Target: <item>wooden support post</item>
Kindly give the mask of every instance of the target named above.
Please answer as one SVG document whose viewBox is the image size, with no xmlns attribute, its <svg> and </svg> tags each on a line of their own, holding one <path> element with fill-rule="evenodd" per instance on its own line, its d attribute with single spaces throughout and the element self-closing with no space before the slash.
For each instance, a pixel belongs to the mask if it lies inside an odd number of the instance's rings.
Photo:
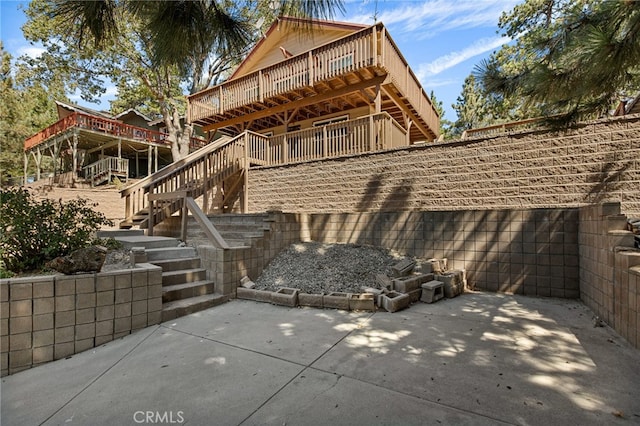
<svg viewBox="0 0 640 426">
<path fill-rule="evenodd" d="M 180 201 L 182 201 L 182 208 L 180 209 L 181 225 L 181 240 L 184 242 L 188 241 L 187 240 L 187 236 L 188 214 L 188 209 L 186 204 L 186 200 L 184 198 Z"/>
<path fill-rule="evenodd" d="M 77 169 L 78 167 L 78 149 L 77 151 L 78 143 L 78 137 L 77 132 L 74 132 L 73 136 L 72 149 L 72 178 L 74 182 L 78 179 Z"/>
<path fill-rule="evenodd" d="M 259 70 L 258 75 L 258 92 L 259 102 L 263 103 L 264 99 L 264 90 L 263 77 L 262 70 Z"/>
<path fill-rule="evenodd" d="M 375 89 L 375 93 L 376 93 L 374 101 L 375 109 L 375 113 L 377 114 L 381 112 L 381 85 L 377 84 Z"/>
<path fill-rule="evenodd" d="M 248 175 L 249 167 L 249 151 L 248 147 L 249 143 L 249 134 L 245 132 L 244 143 L 244 169 L 243 176 L 244 180 L 242 213 L 247 214 L 248 212 L 248 205 L 249 183 Z"/>
<path fill-rule="evenodd" d="M 28 158 L 28 153 L 25 151 L 23 154 L 23 169 L 24 175 L 23 186 L 27 184 L 28 176 L 28 162 L 29 156 Z"/>
<path fill-rule="evenodd" d="M 310 51 L 308 55 L 308 76 L 309 80 L 308 84 L 309 86 L 313 86 L 315 79 L 314 65 L 312 52 Z"/>
<path fill-rule="evenodd" d="M 147 155 L 148 156 L 147 163 L 147 176 L 150 176 L 152 173 L 152 146 L 150 145 L 148 146 Z"/>
</svg>

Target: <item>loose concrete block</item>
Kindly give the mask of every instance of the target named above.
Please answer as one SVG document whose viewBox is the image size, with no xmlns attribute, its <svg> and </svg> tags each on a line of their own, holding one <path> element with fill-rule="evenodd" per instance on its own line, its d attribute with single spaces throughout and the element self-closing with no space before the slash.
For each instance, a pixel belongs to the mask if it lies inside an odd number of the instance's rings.
<svg viewBox="0 0 640 426">
<path fill-rule="evenodd" d="M 271 301 L 273 304 L 285 306 L 294 307 L 298 306 L 298 296 L 299 290 L 294 288 L 280 287 L 276 292 L 271 293 Z"/>
<path fill-rule="evenodd" d="M 448 262 L 446 258 L 441 259 L 437 259 L 433 258 L 426 261 L 426 264 L 430 264 L 431 265 L 431 269 L 433 273 L 440 274 L 444 273 L 448 268 Z"/>
<path fill-rule="evenodd" d="M 238 299 L 258 301 L 259 302 L 271 302 L 271 293 L 273 292 L 268 291 L 252 289 L 248 289 L 243 287 L 238 287 L 236 296 Z"/>
<path fill-rule="evenodd" d="M 54 336 L 54 329 L 49 330 L 33 331 L 33 347 L 36 348 L 53 345 L 55 343 Z"/>
<path fill-rule="evenodd" d="M 421 297 L 422 291 L 422 289 L 421 288 L 417 288 L 419 289 L 412 290 L 407 293 L 409 295 L 410 299 L 410 303 L 415 303 L 419 301 Z"/>
<path fill-rule="evenodd" d="M 374 300 L 375 296 L 371 293 L 363 293 L 359 294 L 351 294 L 349 298 L 349 309 L 355 311 L 375 311 L 375 304 Z"/>
<path fill-rule="evenodd" d="M 381 295 L 381 304 L 384 309 L 389 312 L 395 312 L 407 308 L 410 304 L 410 298 L 408 294 L 405 294 L 394 291 L 389 292 L 389 293 Z"/>
<path fill-rule="evenodd" d="M 444 298 L 444 283 L 439 281 L 433 280 L 428 282 L 421 285 L 422 290 L 421 301 L 427 303 L 433 303 L 443 298 Z"/>
<path fill-rule="evenodd" d="M 408 293 L 415 290 L 420 289 L 420 285 L 433 279 L 433 274 L 426 274 L 422 275 L 414 275 L 405 277 L 397 278 L 393 280 L 393 289 L 398 292 L 403 293 Z"/>
<path fill-rule="evenodd" d="M 32 360 L 34 366 L 40 364 L 52 361 L 54 358 L 54 348 L 53 344 L 48 346 L 38 347 L 33 349 L 33 353 Z"/>
<path fill-rule="evenodd" d="M 299 293 L 298 296 L 298 302 L 300 306 L 305 306 L 319 308 L 324 308 L 323 299 L 323 295 L 319 294 Z"/>
<path fill-rule="evenodd" d="M 29 333 L 33 330 L 32 317 L 30 316 L 28 317 L 13 317 L 9 319 L 9 328 L 10 334 L 14 334 Z"/>
<path fill-rule="evenodd" d="M 100 336 L 111 335 L 113 334 L 113 320 L 107 320 L 105 321 L 97 321 L 95 324 L 95 335 L 96 337 Z"/>
<path fill-rule="evenodd" d="M 16 317 L 30 316 L 33 314 L 32 305 L 33 304 L 31 299 L 27 300 L 10 301 L 10 314 L 11 318 Z"/>
<path fill-rule="evenodd" d="M 365 293 L 369 293 L 374 295 L 374 300 L 375 300 L 377 296 L 383 293 L 383 290 L 381 289 L 370 287 L 361 287 L 361 290 Z"/>
<path fill-rule="evenodd" d="M 391 290 L 393 286 L 393 282 L 392 279 L 385 274 L 376 274 L 376 283 L 382 288 L 389 290 Z"/>
<path fill-rule="evenodd" d="M 41 298 L 33 300 L 33 314 L 38 315 L 48 313 L 53 313 L 55 310 L 55 300 L 52 296 L 48 298 Z"/>
<path fill-rule="evenodd" d="M 350 293 L 336 292 L 332 292 L 327 295 L 323 295 L 323 304 L 325 308 L 329 308 L 345 310 L 349 310 L 349 300 L 351 295 Z"/>
<path fill-rule="evenodd" d="M 32 299 L 32 287 L 33 289 L 32 283 L 10 283 L 10 301 L 19 300 Z"/>
<path fill-rule="evenodd" d="M 54 347 L 54 359 L 56 360 L 60 359 L 65 358 L 74 354 L 75 346 L 74 341 L 62 343 L 57 343 Z"/>
<path fill-rule="evenodd" d="M 444 285 L 444 293 L 446 298 L 452 298 L 457 296 L 464 291 L 464 283 L 463 279 L 464 275 L 463 271 L 459 270 L 455 270 L 446 273 L 442 275 L 435 275 L 435 279 L 443 283 Z"/>
<path fill-rule="evenodd" d="M 14 334 L 9 336 L 9 345 L 10 351 L 14 351 L 19 350 L 28 349 L 32 348 L 32 335 L 31 331 L 26 333 Z"/>
<path fill-rule="evenodd" d="M 135 264 L 142 263 L 147 263 L 148 259 L 148 256 L 146 252 L 146 248 L 144 247 L 133 247 L 132 246 L 130 255 L 131 259 L 131 263 L 135 265 Z"/>
<path fill-rule="evenodd" d="M 401 277 L 409 275 L 413 270 L 415 268 L 416 262 L 410 259 L 404 259 L 391 267 L 392 272 L 394 275 L 394 277 Z"/>
</svg>

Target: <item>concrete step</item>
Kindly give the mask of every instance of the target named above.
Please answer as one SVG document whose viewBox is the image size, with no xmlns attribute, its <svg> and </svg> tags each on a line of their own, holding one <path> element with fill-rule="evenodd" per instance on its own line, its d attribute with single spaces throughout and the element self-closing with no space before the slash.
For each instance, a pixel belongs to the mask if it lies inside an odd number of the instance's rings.
<svg viewBox="0 0 640 426">
<path fill-rule="evenodd" d="M 219 305 L 228 301 L 230 297 L 214 293 L 195 297 L 163 303 L 162 318 L 163 322 L 167 321 Z"/>
<path fill-rule="evenodd" d="M 117 239 L 121 237 L 129 237 L 134 236 L 138 237 L 140 236 L 144 236 L 144 230 L 129 230 L 121 229 L 119 230 L 101 230 L 97 232 L 98 238 L 112 238 Z"/>
<path fill-rule="evenodd" d="M 206 279 L 206 269 L 202 268 L 197 268 L 193 269 L 188 269 L 173 271 L 162 272 L 162 278 L 163 286 L 168 286 L 192 282 L 204 280 Z"/>
<path fill-rule="evenodd" d="M 149 249 L 145 251 L 147 255 L 149 263 L 153 263 L 158 260 L 177 259 L 181 259 L 188 258 L 197 257 L 197 253 L 195 247 L 184 246 L 186 247 L 161 248 L 153 249 Z"/>
<path fill-rule="evenodd" d="M 631 231 L 623 230 L 612 230 L 607 233 L 608 246 L 612 248 L 615 247 L 634 247 L 635 241 L 634 235 Z"/>
<path fill-rule="evenodd" d="M 195 297 L 214 293 L 214 282 L 210 281 L 196 281 L 187 283 L 173 285 L 167 286 L 163 286 L 163 303 Z"/>
<path fill-rule="evenodd" d="M 606 222 L 607 230 L 610 231 L 623 230 L 627 229 L 627 217 L 623 213 L 619 215 L 610 215 L 605 218 Z"/>
<path fill-rule="evenodd" d="M 183 258 L 159 260 L 154 260 L 152 263 L 162 268 L 164 272 L 175 271 L 185 269 L 189 269 L 200 268 L 201 264 L 201 259 L 198 257 L 191 257 L 187 258 Z"/>
<path fill-rule="evenodd" d="M 123 244 L 125 248 L 129 249 L 133 247 L 145 247 L 147 250 L 161 248 L 174 248 L 179 246 L 179 242 L 176 238 L 157 236 L 124 236 L 115 238 Z"/>
</svg>

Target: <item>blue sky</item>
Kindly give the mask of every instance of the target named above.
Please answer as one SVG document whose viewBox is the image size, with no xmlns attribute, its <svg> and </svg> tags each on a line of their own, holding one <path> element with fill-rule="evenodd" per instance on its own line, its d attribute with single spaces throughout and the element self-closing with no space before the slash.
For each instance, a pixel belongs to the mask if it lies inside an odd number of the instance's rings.
<svg viewBox="0 0 640 426">
<path fill-rule="evenodd" d="M 470 74 L 477 63 L 510 40 L 501 37 L 497 32 L 498 19 L 503 11 L 509 11 L 522 0 L 345 0 L 346 14 L 336 16 L 336 20 L 369 24 L 373 24 L 373 16 L 377 15 L 378 21 L 383 22 L 421 82 L 426 92 L 434 91 L 437 98 L 443 102 L 445 109 L 445 118 L 453 121 L 456 117 L 451 106 L 459 95 L 465 78 Z M 24 40 L 20 28 L 27 18 L 19 7 L 28 3 L 23 1 L 0 0 L 0 35 L 6 49 L 15 57 L 24 54 L 36 55 L 41 51 Z M 80 100 L 79 94 L 71 94 L 71 100 L 97 109 L 109 109 L 108 100 L 115 96 L 114 88 L 109 88 L 100 105 L 87 104 Z"/>
</svg>

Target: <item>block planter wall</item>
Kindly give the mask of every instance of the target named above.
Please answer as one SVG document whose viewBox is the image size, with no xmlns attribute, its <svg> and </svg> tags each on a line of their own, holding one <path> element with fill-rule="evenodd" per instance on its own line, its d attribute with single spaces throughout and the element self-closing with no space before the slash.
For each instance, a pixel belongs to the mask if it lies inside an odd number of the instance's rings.
<svg viewBox="0 0 640 426">
<path fill-rule="evenodd" d="M 139 264 L 133 269 L 88 274 L 40 276 L 0 280 L 0 355 L 2 376 L 16 372 L 89 349 L 148 326 L 160 323 L 162 306 L 162 268 L 149 264 Z"/>
<path fill-rule="evenodd" d="M 640 250 L 630 248 L 633 238 L 628 234 L 619 232 L 621 223 L 626 222 L 626 217 L 620 214 L 620 204 L 606 204 L 581 208 L 579 238 L 580 264 L 581 300 L 588 306 L 604 321 L 611 326 L 634 346 L 640 349 Z"/>
</svg>

